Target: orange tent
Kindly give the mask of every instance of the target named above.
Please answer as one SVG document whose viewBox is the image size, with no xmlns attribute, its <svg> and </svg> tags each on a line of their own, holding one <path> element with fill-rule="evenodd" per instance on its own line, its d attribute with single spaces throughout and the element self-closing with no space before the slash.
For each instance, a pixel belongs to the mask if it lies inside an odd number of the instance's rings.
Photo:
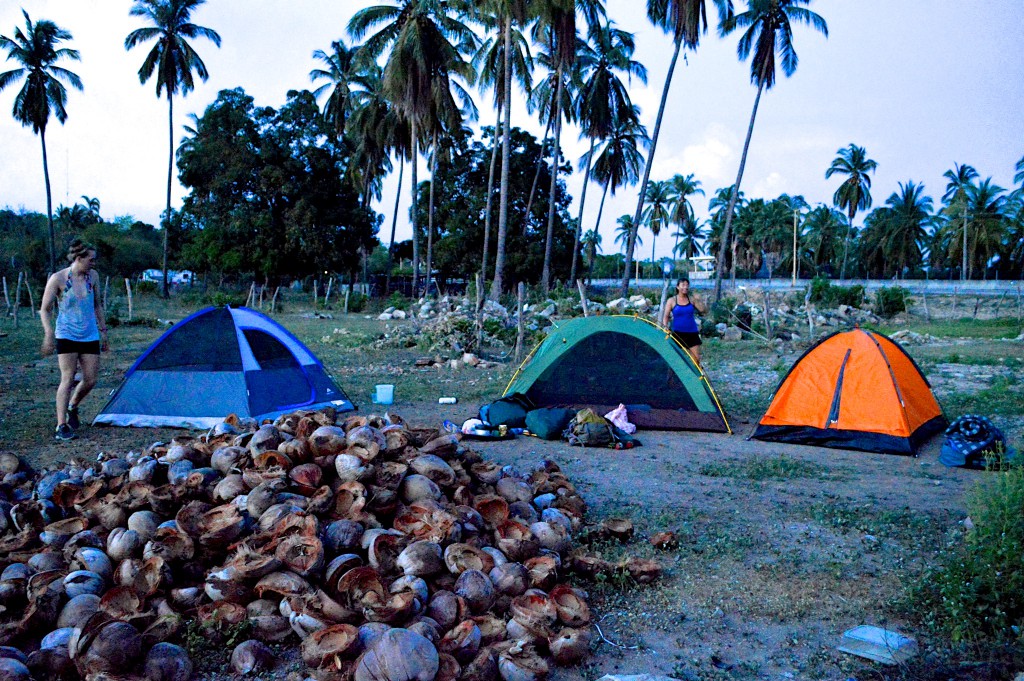
<svg viewBox="0 0 1024 681">
<path fill-rule="evenodd" d="M 763 440 L 890 453 L 915 454 L 918 447 L 934 433 L 946 427 L 947 423 L 927 381 L 915 363 L 900 346 L 882 334 L 857 328 L 828 336 L 809 349 L 794 365 L 782 380 L 752 437 Z"/>
</svg>

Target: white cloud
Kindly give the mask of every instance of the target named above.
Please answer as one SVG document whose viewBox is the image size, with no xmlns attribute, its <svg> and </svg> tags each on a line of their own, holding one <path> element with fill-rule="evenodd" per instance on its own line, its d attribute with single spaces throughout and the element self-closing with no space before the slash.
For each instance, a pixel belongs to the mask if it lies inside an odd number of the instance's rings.
<svg viewBox="0 0 1024 681">
<path fill-rule="evenodd" d="M 787 181 L 778 171 L 773 171 L 765 177 L 754 183 L 752 190 L 747 195 L 754 197 L 761 197 L 774 198 L 785 191 Z"/>
</svg>

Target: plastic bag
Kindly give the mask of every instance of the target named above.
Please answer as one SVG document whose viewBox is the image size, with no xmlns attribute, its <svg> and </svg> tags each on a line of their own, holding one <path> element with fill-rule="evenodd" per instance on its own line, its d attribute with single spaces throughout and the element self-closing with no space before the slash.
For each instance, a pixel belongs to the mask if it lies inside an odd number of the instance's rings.
<svg viewBox="0 0 1024 681">
<path fill-rule="evenodd" d="M 636 426 L 629 422 L 627 410 L 624 404 L 620 403 L 616 408 L 603 416 L 627 434 L 632 434 L 636 432 Z"/>
</svg>

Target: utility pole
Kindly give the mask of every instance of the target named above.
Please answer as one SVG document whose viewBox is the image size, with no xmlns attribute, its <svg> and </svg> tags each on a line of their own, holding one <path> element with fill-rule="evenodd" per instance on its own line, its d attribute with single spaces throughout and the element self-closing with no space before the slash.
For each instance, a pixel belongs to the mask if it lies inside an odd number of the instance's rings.
<svg viewBox="0 0 1024 681">
<path fill-rule="evenodd" d="M 794 209 L 793 214 L 793 265 L 792 284 L 795 288 L 797 282 L 798 266 L 798 237 L 797 233 L 799 213 L 797 209 Z"/>
</svg>

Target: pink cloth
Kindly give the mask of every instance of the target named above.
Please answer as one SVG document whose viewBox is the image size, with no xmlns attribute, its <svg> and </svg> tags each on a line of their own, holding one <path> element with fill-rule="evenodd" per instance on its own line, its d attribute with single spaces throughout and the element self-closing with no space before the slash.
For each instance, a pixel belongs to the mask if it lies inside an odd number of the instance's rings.
<svg viewBox="0 0 1024 681">
<path fill-rule="evenodd" d="M 634 434 L 636 431 L 636 426 L 628 421 L 628 415 L 625 405 L 620 403 L 618 407 L 603 416 L 610 421 L 616 426 L 628 434 Z"/>
</svg>

